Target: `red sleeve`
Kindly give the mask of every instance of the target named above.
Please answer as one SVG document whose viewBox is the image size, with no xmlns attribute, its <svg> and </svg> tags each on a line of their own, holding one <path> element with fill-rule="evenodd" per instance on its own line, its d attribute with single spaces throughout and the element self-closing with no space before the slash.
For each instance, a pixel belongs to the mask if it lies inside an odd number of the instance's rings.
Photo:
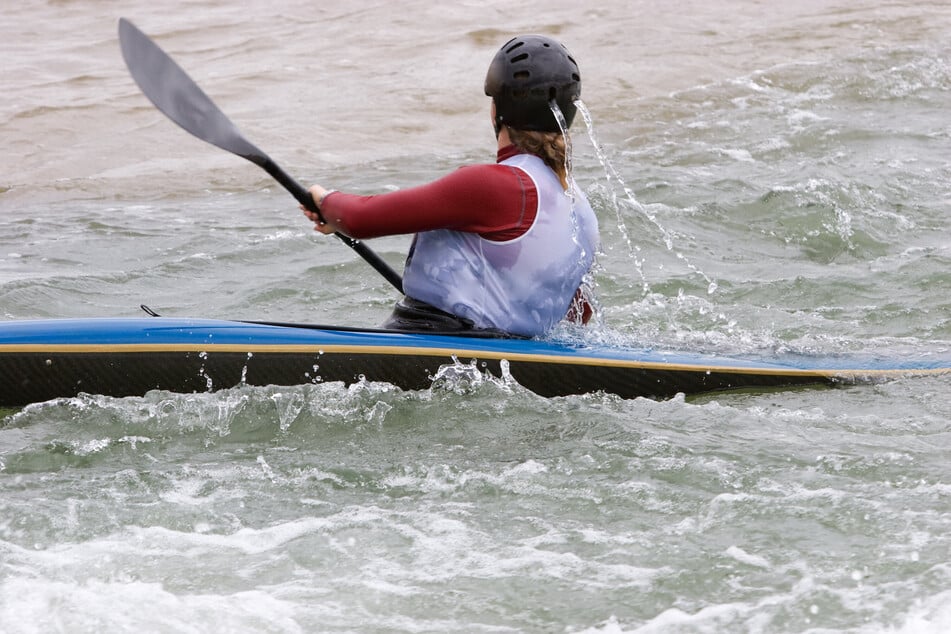
<svg viewBox="0 0 951 634">
<path fill-rule="evenodd" d="M 519 236 L 533 223 L 537 210 L 537 193 L 533 181 L 524 171 L 508 165 L 487 164 L 462 167 L 450 174 L 426 185 L 374 196 L 361 196 L 336 192 L 325 197 L 321 210 L 323 215 L 343 233 L 357 239 L 365 239 L 387 235 L 408 234 L 437 229 L 448 229 L 477 233 L 490 240 L 508 240 Z"/>
<path fill-rule="evenodd" d="M 569 322 L 587 325 L 594 312 L 594 308 L 585 296 L 583 287 L 579 287 L 576 292 L 572 300 L 565 318 Z"/>
</svg>

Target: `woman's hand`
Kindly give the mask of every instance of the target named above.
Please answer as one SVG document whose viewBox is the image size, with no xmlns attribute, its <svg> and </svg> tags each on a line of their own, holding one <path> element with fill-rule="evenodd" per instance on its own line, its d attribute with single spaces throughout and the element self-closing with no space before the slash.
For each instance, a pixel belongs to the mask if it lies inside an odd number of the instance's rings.
<svg viewBox="0 0 951 634">
<path fill-rule="evenodd" d="M 336 228 L 322 218 L 320 214 L 315 213 L 302 204 L 300 207 L 306 217 L 310 220 L 315 223 L 315 230 L 323 234 L 328 235 L 336 232 Z M 318 208 L 324 197 L 331 192 L 320 185 L 314 185 L 308 190 Z"/>
</svg>

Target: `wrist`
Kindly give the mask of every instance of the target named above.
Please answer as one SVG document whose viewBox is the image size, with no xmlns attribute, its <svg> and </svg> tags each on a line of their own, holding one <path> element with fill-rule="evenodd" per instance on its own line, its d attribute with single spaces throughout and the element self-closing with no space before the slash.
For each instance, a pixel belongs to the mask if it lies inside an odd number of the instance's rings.
<svg viewBox="0 0 951 634">
<path fill-rule="evenodd" d="M 315 201 L 318 208 L 322 207 L 324 202 L 328 196 L 336 192 L 338 190 L 329 189 L 331 190 L 325 190 Z"/>
</svg>

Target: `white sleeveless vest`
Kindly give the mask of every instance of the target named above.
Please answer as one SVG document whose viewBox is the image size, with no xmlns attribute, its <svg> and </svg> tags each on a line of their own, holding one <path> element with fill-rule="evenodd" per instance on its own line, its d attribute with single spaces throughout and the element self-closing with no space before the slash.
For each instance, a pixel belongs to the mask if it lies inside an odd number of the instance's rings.
<svg viewBox="0 0 951 634">
<path fill-rule="evenodd" d="M 565 317 L 575 293 L 592 264 L 599 240 L 597 219 L 583 193 L 573 182 L 573 201 L 565 192 L 556 174 L 535 155 L 520 154 L 501 162 L 523 170 L 533 181 L 538 193 L 538 211 L 534 222 L 527 232 L 515 239 L 502 242 L 487 240 L 477 234 L 450 230 L 434 230 L 417 234 L 405 268 L 403 284 L 406 294 L 442 310 L 470 320 L 479 328 L 493 328 L 520 335 L 535 336 L 544 334 Z"/>
</svg>

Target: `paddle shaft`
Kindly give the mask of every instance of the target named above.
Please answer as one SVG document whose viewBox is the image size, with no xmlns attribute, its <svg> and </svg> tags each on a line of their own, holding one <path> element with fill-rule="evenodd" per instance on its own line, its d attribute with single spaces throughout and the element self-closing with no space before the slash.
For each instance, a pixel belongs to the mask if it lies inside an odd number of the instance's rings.
<svg viewBox="0 0 951 634">
<path fill-rule="evenodd" d="M 245 138 L 234 124 L 173 59 L 143 32 L 124 17 L 119 22 L 119 38 L 123 56 L 134 80 L 145 95 L 160 111 L 190 134 L 215 146 L 246 159 L 263 168 L 303 205 L 319 215 L 320 213 L 312 196 L 265 153 Z M 364 243 L 336 231 L 336 236 L 355 251 L 402 294 L 402 277 Z"/>
</svg>

